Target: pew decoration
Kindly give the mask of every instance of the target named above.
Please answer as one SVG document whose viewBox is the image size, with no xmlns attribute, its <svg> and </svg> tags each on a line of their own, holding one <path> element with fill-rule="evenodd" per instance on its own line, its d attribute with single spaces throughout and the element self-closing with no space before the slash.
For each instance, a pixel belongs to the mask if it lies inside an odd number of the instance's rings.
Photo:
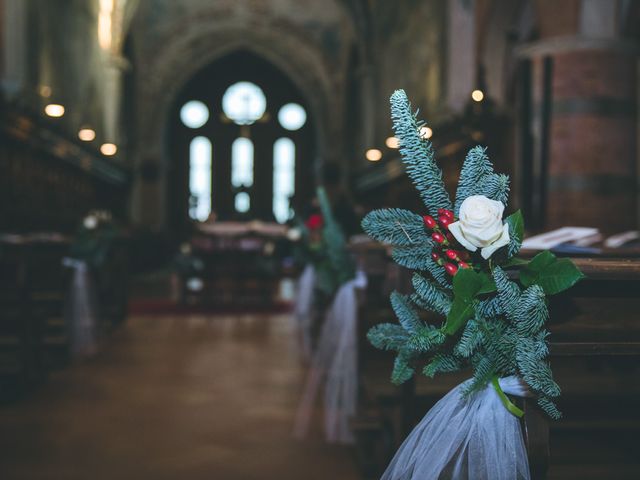
<svg viewBox="0 0 640 480">
<path fill-rule="evenodd" d="M 323 188 L 319 188 L 317 194 L 322 216 L 321 222 L 316 218 L 311 225 L 307 224 L 310 233 L 314 232 L 313 226 L 321 225 L 321 235 L 314 251 L 315 295 L 332 301 L 324 317 L 317 346 L 313 353 L 305 387 L 296 415 L 294 427 L 294 437 L 304 438 L 308 432 L 316 398 L 321 389 L 324 388 L 324 428 L 326 440 L 331 443 L 351 444 L 355 441 L 348 421 L 356 414 L 357 393 L 357 290 L 365 288 L 367 283 L 364 273 L 357 271 L 348 251 L 345 236 L 333 216 L 329 201 Z"/>
<path fill-rule="evenodd" d="M 106 211 L 92 211 L 84 219 L 76 234 L 75 240 L 70 249 L 69 256 L 63 259 L 63 265 L 72 269 L 73 273 L 65 310 L 66 323 L 69 331 L 71 353 L 78 357 L 92 355 L 96 353 L 98 345 L 99 307 L 97 297 L 97 287 L 94 272 L 103 266 L 107 260 L 109 251 L 117 235 L 117 230 L 112 220 L 111 214 Z"/>
<path fill-rule="evenodd" d="M 523 240 L 524 222 L 520 210 L 503 219 L 509 192 L 509 176 L 495 173 L 484 148 L 477 146 L 468 152 L 460 174 L 455 200 L 451 201 L 435 159 L 432 144 L 419 133 L 425 122 L 418 120 L 404 91 L 398 90 L 391 97 L 391 113 L 395 132 L 406 169 L 427 209 L 425 216 L 397 208 L 371 211 L 363 220 L 362 227 L 374 239 L 392 245 L 394 261 L 414 271 L 412 280 L 414 291 L 411 295 L 391 294 L 391 303 L 400 324 L 380 324 L 369 330 L 368 339 L 377 348 L 397 351 L 391 380 L 398 385 L 411 378 L 421 363 L 424 376 L 433 377 L 439 373 L 472 367 L 473 377 L 457 387 L 434 406 L 403 444 L 382 479 L 479 478 L 529 478 L 528 465 L 519 419 L 524 414 L 506 394 L 535 397 L 539 406 L 553 419 L 561 416 L 553 400 L 561 394 L 546 358 L 549 352 L 545 324 L 549 318 L 546 296 L 556 294 L 572 286 L 584 276 L 570 260 L 557 258 L 547 250 L 528 261 L 517 258 Z M 425 323 L 420 311 L 428 311 L 445 318 L 440 325 Z M 519 270 L 518 281 L 508 272 Z"/>
</svg>

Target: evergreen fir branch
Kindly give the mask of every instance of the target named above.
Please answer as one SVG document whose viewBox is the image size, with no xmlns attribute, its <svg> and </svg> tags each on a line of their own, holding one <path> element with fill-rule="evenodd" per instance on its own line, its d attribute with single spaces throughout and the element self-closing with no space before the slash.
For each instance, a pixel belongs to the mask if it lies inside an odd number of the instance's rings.
<svg viewBox="0 0 640 480">
<path fill-rule="evenodd" d="M 497 373 L 501 376 L 507 376 L 517 374 L 517 366 L 514 361 L 515 354 L 520 340 L 514 329 L 507 326 L 502 322 L 492 322 L 492 327 L 484 345 L 487 356 L 491 359 Z"/>
<path fill-rule="evenodd" d="M 382 350 L 399 350 L 403 348 L 409 337 L 407 333 L 401 325 L 388 323 L 385 323 L 376 325 L 369 330 L 367 337 L 371 344 L 375 347 Z"/>
<path fill-rule="evenodd" d="M 457 371 L 461 369 L 462 365 L 459 359 L 450 354 L 438 353 L 433 358 L 423 369 L 423 375 L 433 378 L 438 373 L 445 373 Z"/>
<path fill-rule="evenodd" d="M 353 261 L 347 250 L 347 242 L 341 228 L 335 220 L 329 200 L 323 187 L 318 187 L 317 192 L 317 196 L 322 213 L 324 222 L 323 232 L 323 238 L 326 248 L 331 270 L 335 276 L 338 286 L 348 281 L 354 277 L 355 273 L 355 266 Z"/>
<path fill-rule="evenodd" d="M 399 385 L 407 381 L 413 376 L 414 372 L 414 368 L 409 364 L 411 357 L 404 352 L 400 352 L 396 357 L 394 361 L 394 365 L 392 373 L 391 378 L 392 383 Z"/>
<path fill-rule="evenodd" d="M 415 272 L 412 279 L 412 283 L 416 294 L 420 297 L 421 305 L 422 307 L 444 316 L 448 315 L 452 303 L 450 295 L 441 288 L 428 281 L 421 275 Z"/>
<path fill-rule="evenodd" d="M 505 272 L 499 267 L 494 267 L 493 276 L 496 284 L 499 300 L 503 310 L 509 319 L 513 321 L 514 313 L 518 307 L 518 303 L 520 299 L 520 289 L 517 284 L 509 280 Z"/>
<path fill-rule="evenodd" d="M 452 286 L 451 279 L 446 273 L 443 267 L 432 260 L 424 265 L 427 267 L 423 270 L 428 272 L 437 284 L 446 290 L 452 290 Z"/>
<path fill-rule="evenodd" d="M 543 393 L 549 397 L 556 397 L 560 395 L 560 387 L 553 381 L 552 374 L 550 367 L 546 362 L 538 358 L 535 351 L 530 351 L 530 345 L 522 341 L 518 346 L 516 354 L 516 358 L 519 369 L 525 382 L 535 391 Z"/>
<path fill-rule="evenodd" d="M 478 323 L 475 319 L 472 319 L 467 322 L 459 341 L 454 348 L 454 352 L 458 355 L 465 358 L 471 357 L 482 344 L 484 334 L 480 329 Z"/>
<path fill-rule="evenodd" d="M 542 329 L 548 319 L 548 309 L 546 303 L 546 298 L 543 289 L 538 285 L 532 285 L 523 292 L 520 298 L 518 308 L 514 316 L 514 325 L 520 335 L 527 336 L 532 335 Z"/>
<path fill-rule="evenodd" d="M 422 245 L 426 236 L 424 224 L 422 217 L 410 211 L 397 208 L 386 209 L 374 210 L 365 216 L 361 224 L 364 231 L 372 238 L 384 243 L 400 246 Z"/>
<path fill-rule="evenodd" d="M 395 291 L 390 295 L 391 304 L 395 314 L 403 328 L 409 333 L 412 334 L 417 333 L 419 329 L 423 326 L 418 314 L 411 304 L 408 297 Z"/>
<path fill-rule="evenodd" d="M 503 174 L 492 174 L 485 177 L 479 182 L 478 189 L 478 194 L 494 200 L 499 201 L 507 206 L 510 188 L 510 181 L 508 176 Z"/>
<path fill-rule="evenodd" d="M 557 408 L 554 402 L 550 399 L 543 395 L 539 395 L 537 401 L 538 405 L 554 420 L 558 420 L 562 418 L 562 414 Z"/>
<path fill-rule="evenodd" d="M 430 214 L 437 217 L 438 208 L 451 209 L 452 205 L 444 184 L 441 171 L 435 162 L 434 153 L 431 143 L 420 135 L 420 128 L 423 124 L 417 120 L 404 90 L 396 90 L 391 97 L 391 113 L 395 135 L 399 139 L 401 155 L 406 166 L 407 173 L 412 180 Z"/>
<path fill-rule="evenodd" d="M 504 314 L 504 310 L 500 301 L 499 297 L 495 296 L 493 297 L 479 301 L 476 307 L 476 316 L 480 318 L 490 318 L 499 316 Z"/>
<path fill-rule="evenodd" d="M 469 151 L 465 159 L 459 180 L 454 209 L 454 215 L 458 216 L 460 207 L 463 201 L 470 196 L 475 195 L 483 195 L 491 199 L 499 201 L 506 205 L 508 201 L 509 187 L 509 180 L 508 176 L 494 173 L 492 164 L 486 154 L 486 148 L 477 146 Z"/>
<path fill-rule="evenodd" d="M 477 353 L 472 358 L 472 362 L 474 370 L 473 374 L 473 378 L 471 382 L 467 384 L 463 390 L 464 395 L 468 395 L 476 391 L 486 387 L 496 373 L 495 367 L 489 358 L 481 353 Z"/>
<path fill-rule="evenodd" d="M 397 246 L 393 248 L 392 255 L 393 260 L 398 264 L 412 270 L 426 270 L 433 261 L 431 256 L 433 245 L 431 240 L 421 240 L 417 245 L 405 246 Z"/>
<path fill-rule="evenodd" d="M 432 326 L 423 326 L 415 332 L 409 339 L 405 345 L 405 350 L 417 353 L 426 353 L 431 352 L 444 343 L 446 336 L 438 329 Z"/>
</svg>

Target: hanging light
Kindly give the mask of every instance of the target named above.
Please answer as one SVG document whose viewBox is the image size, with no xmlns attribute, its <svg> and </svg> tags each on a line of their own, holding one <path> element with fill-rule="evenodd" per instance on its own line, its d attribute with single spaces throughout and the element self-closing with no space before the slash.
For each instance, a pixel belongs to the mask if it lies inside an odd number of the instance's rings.
<svg viewBox="0 0 640 480">
<path fill-rule="evenodd" d="M 58 118 L 63 116 L 65 112 L 65 109 L 63 105 L 57 104 L 47 104 L 44 109 L 46 115 L 47 115 L 54 118 Z"/>
<path fill-rule="evenodd" d="M 107 156 L 111 156 L 115 155 L 117 151 L 117 147 L 115 144 L 111 143 L 105 143 L 101 145 L 100 150 L 103 155 Z"/>
<path fill-rule="evenodd" d="M 376 162 L 380 160 L 382 157 L 382 152 L 378 149 L 370 149 L 366 151 L 365 155 L 366 159 L 372 162 Z"/>
<path fill-rule="evenodd" d="M 96 132 L 92 129 L 87 127 L 82 127 L 78 132 L 78 138 L 83 141 L 89 142 L 94 140 L 96 136 Z"/>
<path fill-rule="evenodd" d="M 385 141 L 386 146 L 391 149 L 395 149 L 399 148 L 399 140 L 397 137 L 391 136 L 393 137 L 388 137 Z"/>
<path fill-rule="evenodd" d="M 484 94 L 482 90 L 477 89 L 473 91 L 471 95 L 472 99 L 477 102 L 481 102 L 484 98 Z"/>
</svg>

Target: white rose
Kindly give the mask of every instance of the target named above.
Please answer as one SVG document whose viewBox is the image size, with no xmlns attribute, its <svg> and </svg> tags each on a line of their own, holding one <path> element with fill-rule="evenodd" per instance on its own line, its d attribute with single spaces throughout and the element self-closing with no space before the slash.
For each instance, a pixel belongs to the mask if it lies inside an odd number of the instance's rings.
<svg viewBox="0 0 640 480">
<path fill-rule="evenodd" d="M 458 221 L 449 225 L 449 230 L 459 243 L 469 250 L 474 252 L 480 247 L 482 257 L 487 259 L 499 248 L 510 243 L 508 224 L 502 222 L 504 206 L 501 202 L 490 199 L 482 195 L 474 195 L 465 199 L 460 208 Z"/>
</svg>

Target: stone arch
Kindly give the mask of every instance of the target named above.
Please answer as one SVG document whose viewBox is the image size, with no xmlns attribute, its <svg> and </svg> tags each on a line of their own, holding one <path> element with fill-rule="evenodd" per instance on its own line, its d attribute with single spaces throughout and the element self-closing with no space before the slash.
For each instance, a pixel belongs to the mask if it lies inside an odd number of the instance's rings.
<svg viewBox="0 0 640 480">
<path fill-rule="evenodd" d="M 135 150 L 135 166 L 137 170 L 151 166 L 158 172 L 155 184 L 145 185 L 137 174 L 132 201 L 132 214 L 135 219 L 155 228 L 162 228 L 165 223 L 166 177 L 164 173 L 169 160 L 165 135 L 168 116 L 175 98 L 187 81 L 203 68 L 230 53 L 239 50 L 248 51 L 270 62 L 290 78 L 306 99 L 315 121 L 317 153 L 314 162 L 316 172 L 320 173 L 323 162 L 339 156 L 342 142 L 341 115 L 331 115 L 340 110 L 341 95 L 336 73 L 333 66 L 319 46 L 313 43 L 293 25 L 283 24 L 276 26 L 267 23 L 256 25 L 250 30 L 244 25 L 235 25 L 228 19 L 216 22 L 203 16 L 194 24 L 194 18 L 181 22 L 189 25 L 189 31 L 185 32 L 178 24 L 164 41 L 165 46 L 140 73 L 138 88 L 139 105 L 137 119 L 138 144 Z"/>
</svg>

